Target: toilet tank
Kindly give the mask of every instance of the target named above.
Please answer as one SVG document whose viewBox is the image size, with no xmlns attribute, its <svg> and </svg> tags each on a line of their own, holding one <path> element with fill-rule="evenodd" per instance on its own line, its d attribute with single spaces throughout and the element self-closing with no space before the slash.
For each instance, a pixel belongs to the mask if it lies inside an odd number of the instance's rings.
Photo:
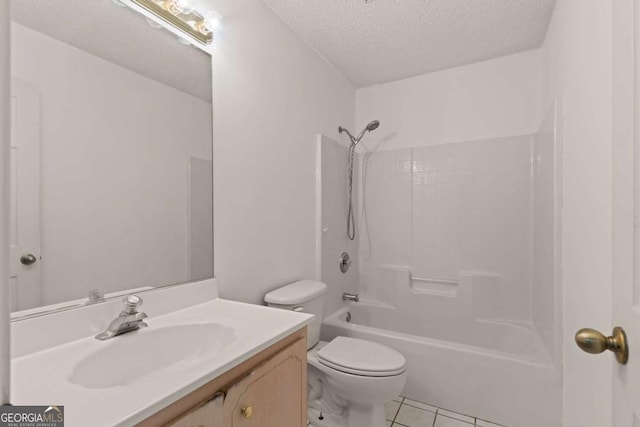
<svg viewBox="0 0 640 427">
<path fill-rule="evenodd" d="M 322 282 L 310 280 L 302 280 L 277 289 L 265 295 L 264 300 L 268 306 L 278 308 L 313 314 L 315 317 L 312 322 L 308 327 L 307 342 L 307 350 L 316 345 L 319 340 L 324 308 L 325 295 L 327 291 L 327 285 Z"/>
</svg>

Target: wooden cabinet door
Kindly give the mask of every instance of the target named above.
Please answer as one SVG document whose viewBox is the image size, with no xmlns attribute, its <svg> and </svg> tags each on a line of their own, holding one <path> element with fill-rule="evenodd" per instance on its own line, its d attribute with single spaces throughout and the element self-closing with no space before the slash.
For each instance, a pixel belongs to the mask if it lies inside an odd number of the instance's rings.
<svg viewBox="0 0 640 427">
<path fill-rule="evenodd" d="M 216 398 L 205 403 L 187 414 L 183 417 L 171 423 L 166 427 L 224 427 L 223 400 L 223 394 L 219 394 Z"/>
<path fill-rule="evenodd" d="M 225 427 L 302 427 L 307 425 L 306 402 L 306 341 L 302 339 L 295 342 L 257 368 L 247 376 L 236 383 L 229 389 L 224 402 Z"/>
</svg>

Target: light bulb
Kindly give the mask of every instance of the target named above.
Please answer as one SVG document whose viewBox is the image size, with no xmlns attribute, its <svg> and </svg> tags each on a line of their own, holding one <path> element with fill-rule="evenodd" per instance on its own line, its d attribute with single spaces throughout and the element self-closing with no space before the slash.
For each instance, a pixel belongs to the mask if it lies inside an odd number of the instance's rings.
<svg viewBox="0 0 640 427">
<path fill-rule="evenodd" d="M 204 19 L 203 25 L 202 27 L 204 31 L 208 33 L 215 32 L 219 31 L 222 27 L 222 16 L 215 11 L 210 11 L 205 14 Z"/>
<path fill-rule="evenodd" d="M 178 13 L 187 15 L 193 12 L 194 8 L 190 0 L 171 0 L 170 5 L 170 11 L 174 13 Z"/>
</svg>

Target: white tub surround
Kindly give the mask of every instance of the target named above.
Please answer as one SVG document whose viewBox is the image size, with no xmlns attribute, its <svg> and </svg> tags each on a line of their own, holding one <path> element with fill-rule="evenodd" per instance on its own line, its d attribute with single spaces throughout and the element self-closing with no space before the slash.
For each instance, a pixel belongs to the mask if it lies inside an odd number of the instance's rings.
<svg viewBox="0 0 640 427">
<path fill-rule="evenodd" d="M 328 315 L 338 309 L 342 304 L 342 292 L 358 293 L 359 266 L 358 249 L 360 233 L 364 230 L 360 227 L 362 219 L 358 213 L 358 201 L 360 197 L 359 185 L 357 185 L 360 167 L 358 161 L 354 162 L 354 177 L 353 198 L 356 215 L 355 219 L 357 236 L 355 240 L 349 240 L 346 227 L 348 207 L 348 167 L 347 162 L 348 148 L 345 144 L 349 141 L 346 136 L 342 136 L 343 145 L 324 135 L 318 135 L 316 143 L 317 151 L 316 165 L 317 217 L 316 229 L 317 243 L 317 279 L 326 283 L 328 287 L 324 314 Z M 351 266 L 345 274 L 338 267 L 338 262 L 343 252 L 349 253 L 352 261 Z"/>
<path fill-rule="evenodd" d="M 322 194 L 322 230 L 322 252 L 330 263 L 327 275 L 323 264 L 322 277 L 338 296 L 340 291 L 357 293 L 362 303 L 349 305 L 352 322 L 346 322 L 346 310 L 334 307 L 324 322 L 322 340 L 329 340 L 336 336 L 350 336 L 382 343 L 402 353 L 407 360 L 408 377 L 405 393 L 408 397 L 508 425 L 557 427 L 561 424 L 560 279 L 559 221 L 560 204 L 558 175 L 561 143 L 557 135 L 561 117 L 551 109 L 537 134 L 390 149 L 379 146 L 375 151 L 362 154 L 360 171 L 359 244 L 352 258 L 357 260 L 356 289 L 337 270 L 335 260 L 342 248 L 325 239 L 334 223 L 332 205 L 337 212 L 347 212 Z M 343 155 L 327 142 L 322 145 L 322 170 L 341 163 Z M 337 173 L 322 175 L 322 188 L 346 188 L 346 180 Z M 380 118 L 373 111 L 368 118 Z"/>
<path fill-rule="evenodd" d="M 219 299 L 215 280 L 206 280 L 197 283 L 158 290 L 142 294 L 145 301 L 139 310 L 148 314 L 146 328 L 104 341 L 95 340 L 94 335 L 102 331 L 119 312 L 121 304 L 119 300 L 84 308 L 16 322 L 11 325 L 14 342 L 12 366 L 12 404 L 57 404 L 65 406 L 66 421 L 71 425 L 114 426 L 129 426 L 143 420 L 310 323 L 313 317 L 309 315 Z M 189 356 L 184 362 L 169 364 L 142 376 L 135 370 L 130 381 L 117 381 L 107 384 L 98 378 L 94 381 L 82 378 L 81 367 L 89 360 L 95 361 L 100 352 L 110 351 L 128 341 L 131 345 L 131 360 L 122 360 L 122 366 L 129 365 L 134 361 L 136 352 L 145 354 L 152 350 L 138 346 L 159 345 L 150 335 L 176 327 L 186 331 L 194 327 L 194 352 L 204 354 L 208 357 Z M 201 334 L 214 329 L 224 331 L 224 345 L 213 351 L 201 342 Z M 172 342 L 162 342 L 156 353 L 161 355 Z M 117 368 L 117 364 L 106 358 L 105 369 Z M 184 344 L 185 338 L 181 337 L 179 341 Z"/>
</svg>

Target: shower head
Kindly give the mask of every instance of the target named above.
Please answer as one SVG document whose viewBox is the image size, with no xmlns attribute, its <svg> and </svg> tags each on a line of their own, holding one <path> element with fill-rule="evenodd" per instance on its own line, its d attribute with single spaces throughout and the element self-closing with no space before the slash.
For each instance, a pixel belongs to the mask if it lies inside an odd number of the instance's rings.
<svg viewBox="0 0 640 427">
<path fill-rule="evenodd" d="M 375 130 L 379 127 L 380 123 L 378 120 L 375 120 L 371 122 L 366 126 L 366 130 L 370 132 Z"/>
<path fill-rule="evenodd" d="M 358 144 L 366 132 L 370 132 L 376 130 L 380 126 L 380 122 L 378 120 L 374 120 L 367 125 L 357 137 L 355 137 L 345 128 L 339 126 L 339 133 L 346 132 L 349 137 L 351 141 L 352 147 Z"/>
</svg>

